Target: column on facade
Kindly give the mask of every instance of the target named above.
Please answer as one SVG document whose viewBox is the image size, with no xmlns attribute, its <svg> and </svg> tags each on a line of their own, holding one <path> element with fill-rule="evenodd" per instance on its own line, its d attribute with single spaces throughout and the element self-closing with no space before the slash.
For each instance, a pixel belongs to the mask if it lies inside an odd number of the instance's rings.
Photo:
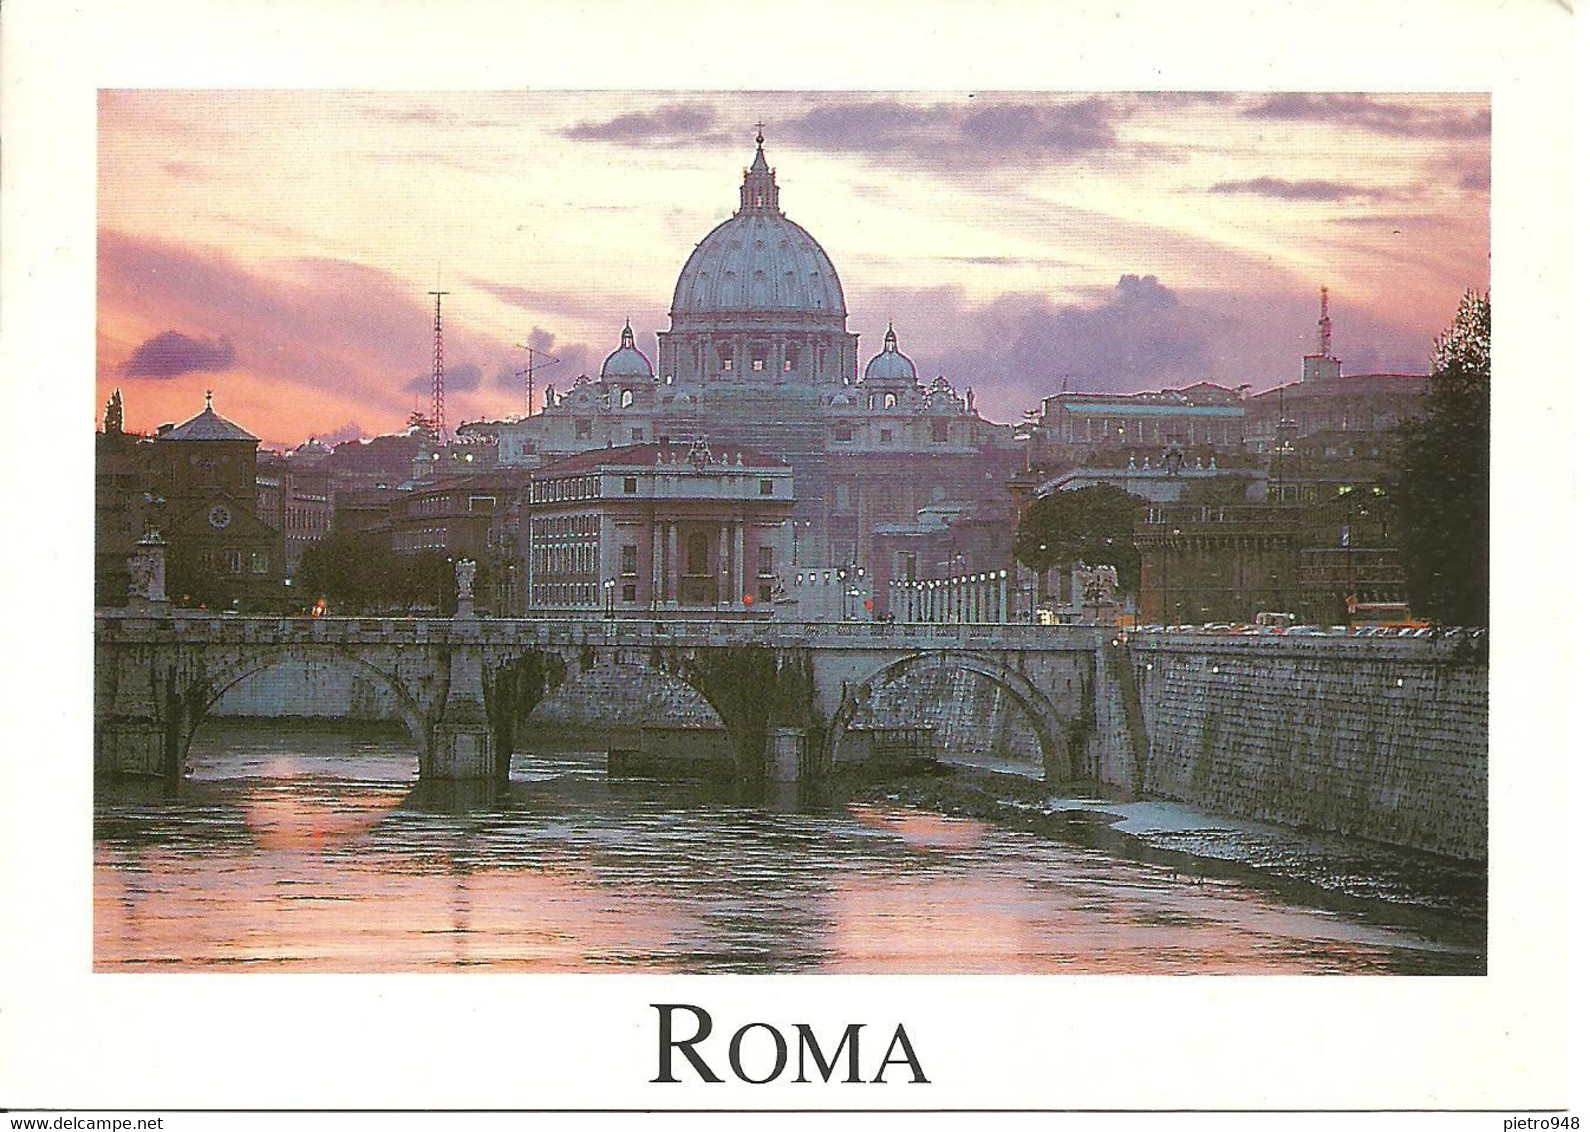
<svg viewBox="0 0 1590 1132">
<path fill-rule="evenodd" d="M 663 537 L 662 534 L 662 524 L 654 519 L 650 529 L 650 569 L 649 604 L 654 610 L 662 604 Z"/>
<path fill-rule="evenodd" d="M 735 521 L 733 539 L 733 572 L 732 576 L 735 580 L 735 588 L 730 597 L 735 608 L 743 608 L 742 595 L 747 592 L 746 583 L 746 561 L 747 539 L 746 524 L 742 521 Z"/>
<path fill-rule="evenodd" d="M 666 599 L 669 605 L 678 605 L 680 598 L 680 584 L 678 530 L 678 523 L 671 521 L 667 524 L 665 568 L 666 572 Z"/>
</svg>

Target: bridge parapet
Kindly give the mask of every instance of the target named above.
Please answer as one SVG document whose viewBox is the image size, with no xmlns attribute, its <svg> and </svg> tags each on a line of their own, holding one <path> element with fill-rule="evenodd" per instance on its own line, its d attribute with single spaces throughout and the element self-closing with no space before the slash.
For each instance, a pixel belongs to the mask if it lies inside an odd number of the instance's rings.
<svg viewBox="0 0 1590 1132">
<path fill-rule="evenodd" d="M 861 622 L 752 622 L 740 620 L 662 619 L 528 619 L 296 618 L 217 616 L 177 612 L 165 617 L 104 610 L 96 615 L 96 632 L 104 641 L 218 644 L 474 645 L 507 647 L 612 646 L 645 648 L 664 646 L 697 648 L 754 644 L 776 648 L 841 649 L 1092 651 L 1110 637 L 1112 631 L 1103 627 L 1012 624 L 918 624 Z"/>
<path fill-rule="evenodd" d="M 1486 652 L 1484 642 L 1466 639 L 1381 637 L 1355 637 L 1344 635 L 1287 635 L 1283 634 L 1227 635 L 1215 633 L 1137 633 L 1129 634 L 1129 645 L 1134 654 L 1168 653 L 1276 657 L 1337 658 L 1363 660 L 1382 658 L 1388 660 L 1483 659 Z"/>
</svg>

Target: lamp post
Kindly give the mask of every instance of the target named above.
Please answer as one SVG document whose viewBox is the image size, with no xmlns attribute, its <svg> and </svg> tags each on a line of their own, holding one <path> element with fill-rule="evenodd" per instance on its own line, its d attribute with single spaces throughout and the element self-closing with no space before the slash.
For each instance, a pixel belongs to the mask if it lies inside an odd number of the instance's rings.
<svg viewBox="0 0 1590 1132">
<path fill-rule="evenodd" d="M 610 577 L 603 582 L 605 617 L 612 620 L 615 616 L 615 596 L 616 580 Z"/>
</svg>

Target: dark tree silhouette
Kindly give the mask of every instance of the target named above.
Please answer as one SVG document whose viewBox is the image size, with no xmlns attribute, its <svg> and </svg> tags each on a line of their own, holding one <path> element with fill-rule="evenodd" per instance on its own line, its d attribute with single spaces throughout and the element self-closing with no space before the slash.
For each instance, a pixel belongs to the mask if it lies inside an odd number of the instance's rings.
<svg viewBox="0 0 1590 1132">
<path fill-rule="evenodd" d="M 1445 624 L 1480 626 L 1488 624 L 1490 419 L 1490 295 L 1466 292 L 1451 326 L 1436 340 L 1432 352 L 1431 388 L 1426 414 L 1402 425 L 1391 487 L 1398 537 L 1407 577 L 1410 607 L 1414 613 Z"/>
<path fill-rule="evenodd" d="M 1024 565 L 1039 570 L 1070 566 L 1079 562 L 1090 566 L 1109 565 L 1116 567 L 1119 589 L 1130 594 L 1138 591 L 1141 559 L 1133 543 L 1133 527 L 1147 505 L 1141 499 L 1112 485 L 1099 485 L 1073 490 L 1056 491 L 1037 500 L 1022 517 L 1015 538 L 1015 555 Z"/>
</svg>

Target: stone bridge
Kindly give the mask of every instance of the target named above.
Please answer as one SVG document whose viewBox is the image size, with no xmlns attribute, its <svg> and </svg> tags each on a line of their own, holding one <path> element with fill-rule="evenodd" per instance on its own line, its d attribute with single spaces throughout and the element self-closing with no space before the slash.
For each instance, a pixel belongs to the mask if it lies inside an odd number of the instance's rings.
<svg viewBox="0 0 1590 1132">
<path fill-rule="evenodd" d="M 422 780 L 505 780 L 516 731 L 542 697 L 572 675 L 605 664 L 638 666 L 681 680 L 697 691 L 722 721 L 740 778 L 821 774 L 834 766 L 847 733 L 877 689 L 937 673 L 962 673 L 997 686 L 1031 727 L 1042 753 L 1044 773 L 1052 777 L 1142 778 L 1107 761 L 1144 756 L 1135 737 L 1142 734 L 1126 651 L 1108 628 L 994 624 L 809 623 L 687 620 L 284 619 L 105 610 L 95 620 L 95 770 L 178 778 L 194 731 L 229 688 L 250 676 L 288 662 L 340 667 L 388 689 L 418 757 Z"/>
</svg>

